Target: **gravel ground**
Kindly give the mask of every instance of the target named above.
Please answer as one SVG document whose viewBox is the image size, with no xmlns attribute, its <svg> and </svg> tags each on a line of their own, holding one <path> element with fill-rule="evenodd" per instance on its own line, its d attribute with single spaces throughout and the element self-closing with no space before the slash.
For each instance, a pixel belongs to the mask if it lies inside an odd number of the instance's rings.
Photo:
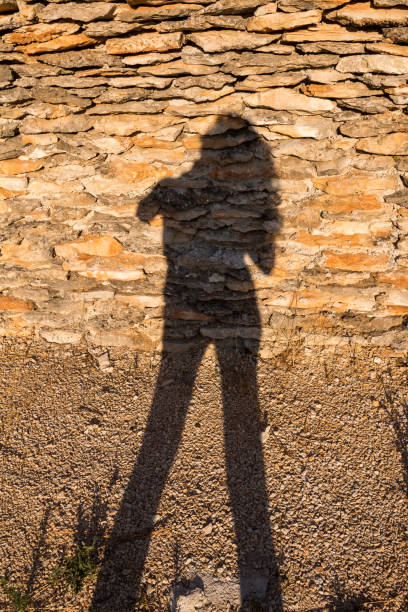
<svg viewBox="0 0 408 612">
<path fill-rule="evenodd" d="M 70 555 L 79 541 L 100 546 L 101 577 L 114 557 L 101 551 L 112 546 L 112 533 L 118 534 L 118 517 L 132 510 L 127 486 L 142 445 L 160 366 L 159 356 L 111 351 L 111 371 L 99 369 L 104 362 L 82 348 L 62 348 L 44 344 L 6 341 L 0 347 L 0 368 L 2 483 L 0 541 L 0 573 L 30 598 L 30 607 L 37 610 L 93 611 L 168 610 L 171 594 L 178 610 L 216 610 L 280 610 L 295 612 L 321 610 L 407 610 L 408 526 L 408 417 L 406 385 L 407 367 L 401 362 L 357 355 L 315 360 L 300 353 L 296 359 L 258 362 L 259 417 L 240 416 L 246 373 L 255 371 L 252 355 L 231 351 L 224 380 L 230 400 L 230 426 L 253 437 L 254 427 L 259 428 L 265 469 L 266 498 L 256 500 L 250 522 L 262 521 L 264 505 L 269 515 L 269 527 L 273 543 L 273 561 L 279 574 L 280 604 L 269 586 L 263 601 L 247 600 L 240 608 L 237 597 L 243 550 L 252 543 L 259 551 L 265 533 L 249 527 L 245 543 L 239 533 L 239 519 L 231 511 L 229 491 L 245 500 L 262 491 L 263 474 L 253 472 L 254 458 L 245 460 L 245 442 L 229 449 L 240 468 L 235 481 L 225 470 L 222 393 L 218 360 L 212 347 L 207 350 L 200 365 L 189 403 L 189 381 L 184 380 L 192 356 L 166 357 L 160 374 L 161 396 L 177 414 L 174 402 L 189 404 L 179 447 L 164 487 L 158 507 L 152 507 L 148 523 L 135 516 L 131 542 L 121 542 L 122 564 L 108 587 L 98 578 L 99 600 L 93 596 L 98 576 L 91 576 L 76 596 L 62 583 L 51 583 L 52 570 Z M 168 423 L 151 434 L 149 474 L 136 500 L 147 507 L 154 496 L 154 475 L 162 479 L 160 461 L 172 435 Z M 132 567 L 126 567 L 127 553 L 140 545 L 149 546 L 141 582 L 140 601 L 136 605 L 131 602 Z M 265 556 L 252 562 L 252 586 L 263 591 Z M 8 609 L 7 597 L 1 591 L 0 608 Z"/>
</svg>

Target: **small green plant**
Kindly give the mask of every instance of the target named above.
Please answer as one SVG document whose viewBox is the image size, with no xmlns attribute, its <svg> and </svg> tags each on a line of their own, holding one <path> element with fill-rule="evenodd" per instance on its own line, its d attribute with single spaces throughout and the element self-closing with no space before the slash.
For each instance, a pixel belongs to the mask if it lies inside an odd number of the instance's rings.
<svg viewBox="0 0 408 612">
<path fill-rule="evenodd" d="M 75 595 L 80 592 L 85 581 L 96 572 L 98 565 L 98 559 L 96 543 L 95 537 L 92 544 L 87 546 L 82 542 L 78 545 L 72 556 L 66 559 L 53 569 L 51 579 L 53 583 L 61 582 L 65 582 Z"/>
<path fill-rule="evenodd" d="M 28 609 L 30 601 L 28 595 L 23 593 L 17 588 L 11 585 L 6 577 L 2 576 L 0 579 L 0 585 L 4 591 L 9 601 L 11 608 L 14 612 L 24 612 Z"/>
</svg>

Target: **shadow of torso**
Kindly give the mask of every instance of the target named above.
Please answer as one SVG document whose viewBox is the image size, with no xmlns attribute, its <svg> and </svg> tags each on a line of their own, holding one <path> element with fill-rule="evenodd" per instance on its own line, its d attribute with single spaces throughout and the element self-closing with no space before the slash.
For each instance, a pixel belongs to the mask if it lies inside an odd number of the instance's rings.
<svg viewBox="0 0 408 612">
<path fill-rule="evenodd" d="M 164 292 L 165 306 L 164 312 L 165 326 L 163 340 L 164 347 L 170 348 L 171 339 L 193 338 L 197 341 L 221 340 L 233 337 L 259 339 L 261 325 L 252 274 L 258 267 L 263 274 L 271 273 L 274 263 L 274 236 L 279 226 L 278 195 L 271 190 L 271 179 L 274 175 L 272 162 L 267 148 L 252 129 L 245 129 L 246 142 L 228 150 L 202 149 L 200 158 L 189 171 L 179 178 L 162 180 L 139 205 L 138 218 L 148 222 L 159 214 L 163 224 L 163 250 L 168 268 Z M 212 137 L 203 137 L 202 146 L 214 146 Z M 223 141 L 218 137 L 216 144 Z"/>
</svg>

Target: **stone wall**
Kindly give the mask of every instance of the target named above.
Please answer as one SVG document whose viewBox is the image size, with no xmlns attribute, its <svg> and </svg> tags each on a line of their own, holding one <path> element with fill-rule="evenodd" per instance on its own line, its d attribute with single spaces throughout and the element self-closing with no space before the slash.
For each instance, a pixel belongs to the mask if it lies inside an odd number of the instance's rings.
<svg viewBox="0 0 408 612">
<path fill-rule="evenodd" d="M 214 0 L 94 2 L 0 0 L 1 57 L 0 182 L 0 334 L 11 336 L 40 336 L 51 342 L 133 347 L 138 350 L 161 349 L 165 319 L 168 348 L 178 351 L 201 339 L 241 338 L 249 347 L 261 340 L 264 357 L 295 341 L 306 346 L 356 344 L 406 351 L 408 303 L 408 123 L 408 15 L 407 0 L 375 0 L 355 3 L 344 0 Z"/>
</svg>

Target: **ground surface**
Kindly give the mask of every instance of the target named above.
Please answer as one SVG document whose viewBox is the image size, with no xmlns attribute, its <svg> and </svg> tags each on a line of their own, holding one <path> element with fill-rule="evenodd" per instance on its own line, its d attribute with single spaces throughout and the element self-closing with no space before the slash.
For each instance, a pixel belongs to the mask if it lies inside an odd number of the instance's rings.
<svg viewBox="0 0 408 612">
<path fill-rule="evenodd" d="M 260 418 L 259 428 L 265 463 L 268 511 L 283 611 L 330 610 L 406 610 L 408 558 L 407 533 L 408 521 L 406 387 L 407 368 L 405 364 L 353 355 L 316 361 L 300 355 L 295 359 L 258 363 Z M 0 377 L 2 480 L 0 543 L 0 572 L 30 596 L 33 609 L 58 611 L 107 610 L 132 610 L 126 598 L 131 571 L 118 567 L 116 603 L 111 599 L 91 604 L 97 577 L 90 578 L 76 597 L 61 584 L 50 584 L 52 569 L 72 552 L 76 542 L 96 537 L 99 546 L 107 542 L 143 440 L 159 369 L 159 356 L 111 353 L 112 372 L 101 371 L 97 360 L 84 349 L 56 348 L 49 345 L 6 341 L 0 348 Z M 187 599 L 179 598 L 179 609 L 192 610 L 194 597 L 202 609 L 222 610 L 237 609 L 237 543 L 229 498 L 224 457 L 223 414 L 219 367 L 214 351 L 208 349 L 199 367 L 181 441 L 158 507 L 147 530 L 135 516 L 134 540 L 151 537 L 142 580 L 142 602 L 132 608 L 138 610 L 167 610 L 170 592 L 189 594 L 196 584 L 207 589 L 204 594 L 197 588 Z M 188 386 L 183 373 L 191 357 L 167 358 L 160 379 L 164 399 L 168 395 L 170 403 L 188 401 Z M 232 404 L 244 396 L 240 384 L 254 367 L 253 356 L 230 352 L 230 372 L 223 374 L 230 387 Z M 172 434 L 157 427 L 152 439 L 150 472 L 155 476 L 154 457 L 160 458 Z M 248 460 L 248 473 L 240 473 L 234 486 L 259 487 Z M 239 404 L 231 412 L 242 435 Z M 255 599 L 243 609 L 274 609 L 271 603 L 256 607 Z M 137 491 L 138 502 L 150 499 L 151 491 Z M 7 597 L 0 593 L 1 607 L 7 610 Z M 249 542 L 260 534 L 248 531 Z"/>
</svg>

